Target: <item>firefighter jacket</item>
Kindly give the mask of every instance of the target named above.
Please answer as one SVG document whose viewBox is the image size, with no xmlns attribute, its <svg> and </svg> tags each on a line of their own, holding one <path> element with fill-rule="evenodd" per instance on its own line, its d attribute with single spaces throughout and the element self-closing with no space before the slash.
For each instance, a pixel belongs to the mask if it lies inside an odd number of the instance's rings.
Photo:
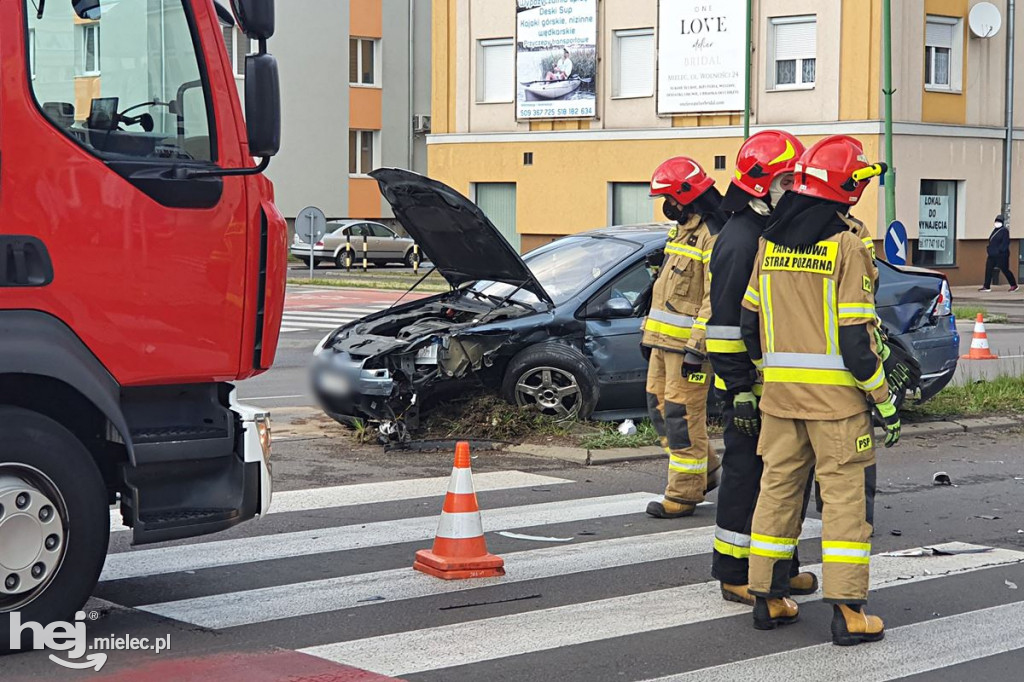
<svg viewBox="0 0 1024 682">
<path fill-rule="evenodd" d="M 868 411 L 870 403 L 878 403 L 888 398 L 888 388 L 875 340 L 874 273 L 872 259 L 861 238 L 846 229 L 814 243 L 786 246 L 762 239 L 743 302 L 743 337 L 752 359 L 763 367 L 764 391 L 760 406 L 765 413 L 780 418 L 811 420 L 838 420 Z"/>
<path fill-rule="evenodd" d="M 840 220 L 847 225 L 852 233 L 860 239 L 867 249 L 872 259 L 871 268 L 873 273 L 872 278 L 876 285 L 876 292 L 877 290 L 878 269 L 874 262 L 876 256 L 876 252 L 873 238 L 864 223 L 852 216 L 848 215 L 839 214 Z"/>
<path fill-rule="evenodd" d="M 665 258 L 653 288 L 651 308 L 643 326 L 642 345 L 674 352 L 692 351 L 705 356 L 705 330 L 710 311 L 710 301 L 707 283 L 708 268 L 714 240 L 700 215 L 695 214 L 685 223 L 673 227 L 664 250 Z"/>
<path fill-rule="evenodd" d="M 730 218 L 716 240 L 710 262 L 710 294 L 711 312 L 706 331 L 706 346 L 715 374 L 715 387 L 733 394 L 751 390 L 757 381 L 757 371 L 742 340 L 740 322 L 742 302 L 750 279 L 763 230 L 768 218 L 748 206 Z"/>
</svg>

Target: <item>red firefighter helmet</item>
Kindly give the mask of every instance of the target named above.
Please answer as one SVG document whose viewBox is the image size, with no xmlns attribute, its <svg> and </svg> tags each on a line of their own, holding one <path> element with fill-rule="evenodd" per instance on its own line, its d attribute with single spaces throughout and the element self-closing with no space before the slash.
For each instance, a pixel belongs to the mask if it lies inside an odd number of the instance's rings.
<svg viewBox="0 0 1024 682">
<path fill-rule="evenodd" d="M 650 192 L 650 197 L 671 197 L 680 204 L 689 205 L 715 184 L 714 180 L 706 174 L 702 167 L 694 160 L 687 157 L 678 156 L 670 159 L 662 163 L 655 171 L 651 179 Z"/>
<path fill-rule="evenodd" d="M 748 194 L 758 198 L 763 198 L 768 194 L 772 181 L 780 174 L 793 172 L 795 165 L 805 151 L 804 145 L 794 136 L 784 131 L 768 130 L 753 134 L 742 146 L 737 157 L 734 177 L 731 182 Z"/>
<path fill-rule="evenodd" d="M 823 139 L 814 145 L 801 156 L 795 167 L 795 190 L 798 194 L 855 206 L 863 193 L 869 178 L 878 174 L 871 169 L 885 169 L 880 165 L 872 165 L 866 157 L 861 142 L 854 138 L 844 135 L 835 135 Z"/>
</svg>

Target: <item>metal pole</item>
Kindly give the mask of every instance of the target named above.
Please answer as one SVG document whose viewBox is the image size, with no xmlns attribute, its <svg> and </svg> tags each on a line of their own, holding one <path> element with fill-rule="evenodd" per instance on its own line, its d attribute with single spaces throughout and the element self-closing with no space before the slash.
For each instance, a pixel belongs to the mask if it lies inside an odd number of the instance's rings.
<svg viewBox="0 0 1024 682">
<path fill-rule="evenodd" d="M 1013 131 L 1014 113 L 1014 69 L 1015 47 L 1015 0 L 1008 0 L 1008 11 L 1007 22 L 1008 26 L 1006 60 L 1006 85 L 1005 89 L 1006 109 L 1005 117 L 1006 133 L 1004 146 L 1003 195 L 1002 199 L 1003 207 L 1004 224 L 1009 227 L 1011 218 L 1012 190 Z"/>
<path fill-rule="evenodd" d="M 894 93 L 892 86 L 892 50 L 891 27 L 891 0 L 883 0 L 883 46 L 884 78 L 883 92 L 885 101 L 885 157 L 887 168 L 884 178 L 885 188 L 885 203 L 886 225 L 891 224 L 896 218 L 896 185 L 893 143 L 893 108 L 892 97 Z"/>
<path fill-rule="evenodd" d="M 407 139 L 408 149 L 408 170 L 413 170 L 415 165 L 415 138 L 413 120 L 416 114 L 415 103 L 414 77 L 415 69 L 415 17 L 414 0 L 408 0 L 408 30 L 409 46 L 408 71 L 407 75 L 408 81 L 408 110 L 409 114 L 408 121 L 409 126 Z"/>
<path fill-rule="evenodd" d="M 315 236 L 314 228 L 315 220 L 313 215 L 311 212 L 308 216 L 309 222 L 309 228 L 308 232 L 310 249 L 309 267 L 309 279 L 312 281 L 314 277 L 314 273 L 315 257 L 314 258 Z"/>
<path fill-rule="evenodd" d="M 747 0 L 746 31 L 746 57 L 745 61 L 744 96 L 745 106 L 744 104 L 743 136 L 745 141 L 750 135 L 751 99 L 751 78 L 752 46 L 751 42 L 752 38 L 752 16 L 753 0 Z"/>
</svg>

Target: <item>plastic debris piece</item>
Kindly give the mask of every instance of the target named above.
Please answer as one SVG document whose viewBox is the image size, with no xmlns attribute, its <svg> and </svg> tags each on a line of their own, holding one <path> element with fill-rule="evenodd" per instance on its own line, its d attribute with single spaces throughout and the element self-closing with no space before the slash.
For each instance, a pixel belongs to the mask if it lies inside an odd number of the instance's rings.
<svg viewBox="0 0 1024 682">
<path fill-rule="evenodd" d="M 952 484 L 951 478 L 949 476 L 946 472 L 941 471 L 937 472 L 933 475 L 933 484 L 938 485 L 951 486 Z"/>
<path fill-rule="evenodd" d="M 1017 532 L 1019 534 L 1024 534 L 1024 529 L 1018 529 Z"/>
<path fill-rule="evenodd" d="M 386 598 L 383 596 L 373 596 L 358 600 L 359 603 L 368 602 L 373 602 L 384 601 Z"/>
<path fill-rule="evenodd" d="M 592 536 L 596 535 L 596 533 L 592 531 L 581 531 L 577 533 L 577 535 L 584 536 Z"/>
<path fill-rule="evenodd" d="M 636 435 L 637 431 L 637 427 L 632 419 L 627 419 L 620 424 L 618 428 L 618 432 L 622 435 L 627 436 L 631 436 Z"/>
<path fill-rule="evenodd" d="M 993 515 L 976 515 L 975 518 L 977 518 L 987 520 L 997 520 L 1001 518 L 1001 517 Z"/>
<path fill-rule="evenodd" d="M 902 531 L 898 529 L 894 529 L 890 531 L 891 535 L 896 536 L 900 536 L 902 535 Z"/>
<path fill-rule="evenodd" d="M 1018 588 L 1017 584 L 1008 580 L 1004 580 L 1004 584 L 1010 589 L 1014 590 Z"/>
<path fill-rule="evenodd" d="M 537 536 L 522 534 L 506 531 L 499 531 L 498 534 L 502 536 L 514 539 L 547 542 L 568 542 L 574 539 L 572 537 L 564 538 L 541 536 Z"/>
<path fill-rule="evenodd" d="M 993 548 L 989 547 L 968 547 L 961 549 L 941 549 L 934 547 L 920 547 L 910 549 L 893 551 L 879 554 L 879 556 L 898 557 L 949 556 L 963 554 L 974 554 L 991 552 Z"/>
</svg>

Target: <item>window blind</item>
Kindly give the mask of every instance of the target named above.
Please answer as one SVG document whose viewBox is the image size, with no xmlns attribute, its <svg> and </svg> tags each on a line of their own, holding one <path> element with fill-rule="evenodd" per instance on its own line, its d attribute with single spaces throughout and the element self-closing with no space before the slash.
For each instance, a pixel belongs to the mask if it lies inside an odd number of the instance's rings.
<svg viewBox="0 0 1024 682">
<path fill-rule="evenodd" d="M 926 34 L 925 38 L 926 46 L 951 49 L 953 42 L 953 33 L 954 25 L 948 23 L 932 20 L 928 20 L 926 26 Z"/>
<path fill-rule="evenodd" d="M 622 97 L 652 96 L 654 89 L 654 35 L 652 30 L 648 32 L 621 32 L 617 34 L 618 60 L 614 95 Z"/>
<path fill-rule="evenodd" d="M 515 91 L 515 55 L 514 46 L 511 40 L 489 40 L 480 42 L 480 56 L 477 100 L 481 102 L 501 102 L 513 100 Z"/>
<path fill-rule="evenodd" d="M 776 61 L 815 58 L 817 45 L 816 36 L 816 21 L 812 20 L 803 21 L 790 21 L 775 23 L 775 57 Z"/>
</svg>

